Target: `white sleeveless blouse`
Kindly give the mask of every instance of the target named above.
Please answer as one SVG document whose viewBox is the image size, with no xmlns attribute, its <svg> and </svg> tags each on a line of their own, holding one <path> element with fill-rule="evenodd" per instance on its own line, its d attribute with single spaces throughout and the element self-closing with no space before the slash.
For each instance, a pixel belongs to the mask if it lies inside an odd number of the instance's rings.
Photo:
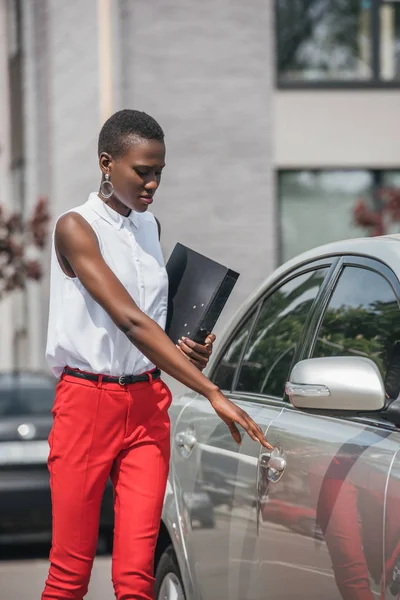
<svg viewBox="0 0 400 600">
<path fill-rule="evenodd" d="M 77 278 L 70 278 L 61 269 L 55 250 L 53 233 L 51 262 L 50 299 L 46 360 L 55 376 L 59 378 L 65 365 L 91 372 L 115 376 L 130 374 L 136 375 L 152 369 L 155 365 L 141 353 L 117 327 L 106 312 L 90 295 Z M 157 222 L 150 212 L 140 213 L 132 212 L 128 217 L 124 217 L 106 205 L 96 193 L 91 193 L 86 203 L 71 210 L 82 216 L 94 230 L 98 238 L 102 255 L 105 261 L 127 290 L 140 309 L 164 329 L 166 324 L 168 295 L 168 280 L 159 240 Z"/>
</svg>

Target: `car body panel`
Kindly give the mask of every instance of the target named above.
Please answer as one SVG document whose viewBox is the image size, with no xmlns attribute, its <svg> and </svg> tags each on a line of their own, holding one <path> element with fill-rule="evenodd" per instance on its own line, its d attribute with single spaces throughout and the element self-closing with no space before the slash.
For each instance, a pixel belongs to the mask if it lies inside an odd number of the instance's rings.
<svg viewBox="0 0 400 600">
<path fill-rule="evenodd" d="M 172 457 L 173 471 L 178 474 L 177 478 L 172 477 L 178 510 L 181 516 L 187 560 L 191 568 L 191 576 L 199 598 L 257 598 L 257 578 L 252 581 L 251 575 L 259 558 L 250 551 L 255 548 L 257 469 L 259 445 L 245 435 L 240 446 L 233 440 L 227 427 L 219 418 L 206 399 L 198 396 L 180 413 L 175 429 L 175 435 L 188 430 L 197 440 L 190 454 L 181 451 L 173 438 Z M 266 430 L 272 421 L 279 415 L 281 408 L 272 406 L 268 410 L 257 402 L 242 407 Z M 254 528 L 242 528 L 247 519 L 252 520 Z M 246 566 L 239 560 L 244 550 L 246 557 Z M 235 548 L 238 554 L 232 553 Z"/>
<path fill-rule="evenodd" d="M 399 516 L 400 480 L 400 448 L 393 458 L 387 484 L 384 520 L 385 525 L 383 530 L 384 548 L 384 564 L 383 573 L 386 580 L 385 593 L 385 600 L 398 600 L 400 593 L 400 520 Z"/>
<path fill-rule="evenodd" d="M 179 544 L 174 545 L 184 578 L 191 583 L 185 587 L 188 600 L 266 600 L 289 597 L 364 600 L 372 598 L 395 598 L 396 582 L 390 587 L 390 580 L 398 575 L 398 594 L 400 590 L 400 547 L 396 507 L 400 502 L 399 430 L 376 415 L 323 415 L 297 410 L 281 400 L 233 392 L 231 399 L 244 408 L 265 431 L 268 440 L 275 446 L 281 446 L 286 465 L 283 476 L 277 483 L 269 482 L 261 465 L 263 450 L 245 436 L 241 448 L 236 448 L 225 425 L 220 421 L 206 400 L 195 394 L 185 394 L 173 401 L 181 406 L 179 412 L 172 415 L 173 426 L 170 483 L 175 502 L 170 501 L 165 507 L 162 520 L 181 524 Z M 313 313 L 299 342 L 296 361 L 309 356 L 313 335 L 343 263 L 367 264 L 369 259 L 390 269 L 397 287 L 400 276 L 400 235 L 378 238 L 365 238 L 334 243 L 304 253 L 277 269 L 242 306 L 215 345 L 213 357 L 205 373 L 212 379 L 214 370 L 224 353 L 228 342 L 260 300 L 292 273 L 316 261 L 332 259 L 331 280 Z M 181 431 L 195 432 L 196 444 L 188 456 L 183 456 L 175 444 L 174 436 Z M 346 547 L 346 539 L 354 544 Z"/>
<path fill-rule="evenodd" d="M 382 533 L 387 476 L 400 442 L 400 433 L 355 421 L 306 414 L 286 407 L 278 419 L 272 423 L 268 433 L 270 444 L 282 446 L 287 464 L 282 480 L 275 484 L 269 482 L 265 472 L 260 471 L 259 498 L 260 523 L 259 532 L 260 575 L 263 589 L 268 589 L 268 600 L 289 597 L 334 600 L 338 598 L 370 600 L 379 595 L 383 583 L 382 561 L 384 545 Z M 277 524 L 276 514 L 272 519 L 268 511 L 268 502 L 283 503 L 284 511 Z"/>
</svg>

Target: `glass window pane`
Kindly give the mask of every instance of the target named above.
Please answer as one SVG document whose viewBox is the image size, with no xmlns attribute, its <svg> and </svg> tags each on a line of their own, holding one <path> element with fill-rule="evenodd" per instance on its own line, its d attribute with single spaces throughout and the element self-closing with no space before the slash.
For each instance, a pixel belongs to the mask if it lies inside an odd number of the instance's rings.
<svg viewBox="0 0 400 600">
<path fill-rule="evenodd" d="M 400 362 L 400 318 L 398 303 L 394 292 L 390 284 L 378 273 L 365 269 L 354 267 L 347 267 L 343 272 L 332 296 L 319 331 L 317 340 L 312 357 L 341 356 L 363 356 L 372 359 L 378 366 L 384 378 L 389 380 L 393 371 Z M 391 381 L 391 388 L 387 390 L 389 395 L 393 395 L 393 381 Z M 400 381 L 396 379 L 395 386 L 397 390 L 397 398 Z"/>
<path fill-rule="evenodd" d="M 389 170 L 387 171 L 382 171 L 382 183 L 384 187 L 390 187 L 396 189 L 400 192 L 400 171 Z"/>
<path fill-rule="evenodd" d="M 267 395 L 283 399 L 284 390 L 296 347 L 300 337 L 304 324 L 326 274 L 327 269 L 319 269 L 298 276 L 289 281 L 269 296 L 264 303 L 245 353 L 237 385 L 237 391 Z"/>
<path fill-rule="evenodd" d="M 242 354 L 243 348 L 248 339 L 251 327 L 254 319 L 255 314 L 254 311 L 251 315 L 240 328 L 238 332 L 228 346 L 228 347 L 213 375 L 212 380 L 221 390 L 230 391 L 232 390 L 233 379 Z"/>
<path fill-rule="evenodd" d="M 380 55 L 381 63 L 380 67 L 381 71 L 380 75 L 383 80 L 400 80 L 400 4 L 397 2 L 383 2 L 380 11 Z"/>
<path fill-rule="evenodd" d="M 372 194 L 374 183 L 372 172 L 364 171 L 297 171 L 295 172 L 281 172 L 279 178 L 279 189 L 281 220 L 281 250 L 283 262 L 306 250 L 331 242 L 348 238 L 368 236 L 369 231 L 354 224 L 354 211 L 358 201 L 361 196 L 372 205 Z"/>
<path fill-rule="evenodd" d="M 355 80 L 369 80 L 372 74 L 371 13 L 372 0 L 277 0 L 277 19 L 278 73 L 281 81 Z"/>
</svg>

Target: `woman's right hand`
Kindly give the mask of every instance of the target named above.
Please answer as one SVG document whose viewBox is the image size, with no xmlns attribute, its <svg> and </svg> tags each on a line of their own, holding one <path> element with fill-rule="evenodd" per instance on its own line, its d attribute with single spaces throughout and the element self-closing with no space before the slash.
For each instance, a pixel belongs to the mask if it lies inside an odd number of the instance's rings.
<svg viewBox="0 0 400 600">
<path fill-rule="evenodd" d="M 254 441 L 258 441 L 266 448 L 272 450 L 273 448 L 266 440 L 261 429 L 246 412 L 231 401 L 219 390 L 215 390 L 210 394 L 208 396 L 209 401 L 217 414 L 227 425 L 234 440 L 239 444 L 241 443 L 241 435 L 236 424 L 239 424 L 248 434 Z"/>
</svg>

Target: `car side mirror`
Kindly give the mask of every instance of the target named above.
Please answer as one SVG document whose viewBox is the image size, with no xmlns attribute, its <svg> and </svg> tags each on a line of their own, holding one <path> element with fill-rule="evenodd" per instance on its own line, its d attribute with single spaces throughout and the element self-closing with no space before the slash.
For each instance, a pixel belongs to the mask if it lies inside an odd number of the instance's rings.
<svg viewBox="0 0 400 600">
<path fill-rule="evenodd" d="M 327 357 L 309 359 L 298 362 L 293 368 L 286 386 L 286 392 L 293 406 L 300 409 L 306 409 L 361 412 L 366 411 L 378 411 L 383 409 L 385 404 L 385 387 L 379 369 L 372 360 L 362 357 Z"/>
</svg>

